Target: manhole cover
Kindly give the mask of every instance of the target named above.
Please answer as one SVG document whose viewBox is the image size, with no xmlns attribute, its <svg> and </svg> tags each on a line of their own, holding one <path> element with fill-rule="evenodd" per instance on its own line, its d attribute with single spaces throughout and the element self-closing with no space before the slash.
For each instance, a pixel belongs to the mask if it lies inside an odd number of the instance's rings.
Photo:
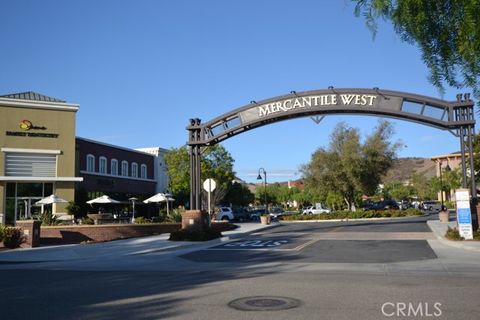
<svg viewBox="0 0 480 320">
<path fill-rule="evenodd" d="M 270 311 L 283 310 L 293 308 L 300 306 L 301 302 L 296 299 L 284 297 L 268 296 L 255 296 L 253 297 L 246 297 L 234 300 L 229 303 L 228 306 L 239 310 L 250 311 Z"/>
</svg>

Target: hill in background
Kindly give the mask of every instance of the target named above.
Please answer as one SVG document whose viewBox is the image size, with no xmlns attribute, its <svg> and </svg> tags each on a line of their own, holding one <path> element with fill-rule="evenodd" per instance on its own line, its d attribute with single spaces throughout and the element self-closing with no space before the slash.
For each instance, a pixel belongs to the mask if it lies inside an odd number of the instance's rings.
<svg viewBox="0 0 480 320">
<path fill-rule="evenodd" d="M 428 158 L 406 157 L 408 158 L 400 158 L 396 160 L 393 167 L 389 171 L 385 177 L 383 182 L 386 183 L 397 181 L 405 181 L 409 179 L 413 173 L 417 173 L 425 175 L 428 180 L 436 175 L 436 168 L 434 162 Z"/>
</svg>

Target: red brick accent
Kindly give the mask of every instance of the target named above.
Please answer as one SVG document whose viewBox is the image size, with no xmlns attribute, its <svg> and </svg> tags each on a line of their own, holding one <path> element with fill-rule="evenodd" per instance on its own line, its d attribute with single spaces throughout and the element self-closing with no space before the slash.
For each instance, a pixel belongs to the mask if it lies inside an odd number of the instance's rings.
<svg viewBox="0 0 480 320">
<path fill-rule="evenodd" d="M 25 241 L 26 242 L 22 243 L 21 247 L 28 247 L 26 248 L 38 247 L 40 243 L 40 228 L 41 222 L 36 220 L 21 220 L 16 222 L 16 227 L 20 227 L 23 231 L 23 233 L 25 237 Z"/>
<path fill-rule="evenodd" d="M 181 224 L 177 223 L 171 224 L 166 224 L 132 224 L 124 225 L 118 224 L 112 225 L 85 225 L 63 226 L 42 226 L 40 243 L 43 245 L 49 245 L 70 244 L 91 241 L 97 242 L 108 241 L 127 238 L 153 235 L 173 232 L 181 228 Z M 233 229 L 234 225 L 224 222 L 212 223 L 212 227 L 217 230 L 224 231 Z"/>
<path fill-rule="evenodd" d="M 115 225 L 97 225 L 61 226 L 41 227 L 41 244 L 67 244 L 91 241 L 107 241 L 126 238 L 137 237 L 167 233 L 180 229 L 181 225 L 179 224 L 136 224 L 122 225 L 117 224 Z"/>
<path fill-rule="evenodd" d="M 209 227 L 209 218 L 208 213 L 203 211 L 197 210 L 186 210 L 182 215 L 182 229 L 195 230 L 204 230 L 204 229 Z"/>
</svg>

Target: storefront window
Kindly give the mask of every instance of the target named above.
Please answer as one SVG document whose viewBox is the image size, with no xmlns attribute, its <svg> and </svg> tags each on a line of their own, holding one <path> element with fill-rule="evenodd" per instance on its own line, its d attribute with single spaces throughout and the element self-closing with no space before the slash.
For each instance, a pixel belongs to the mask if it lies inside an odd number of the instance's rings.
<svg viewBox="0 0 480 320">
<path fill-rule="evenodd" d="M 15 192 L 16 184 L 14 183 L 7 183 L 6 193 L 6 197 L 15 197 L 16 191 Z"/>
<path fill-rule="evenodd" d="M 138 176 L 138 167 L 137 163 L 133 162 L 135 163 L 132 163 L 131 168 L 131 176 L 137 178 Z"/>
<path fill-rule="evenodd" d="M 91 172 L 95 172 L 95 157 L 93 155 L 89 154 L 86 158 L 86 171 Z"/>
<path fill-rule="evenodd" d="M 5 211 L 6 215 L 6 224 L 14 224 L 16 220 L 29 219 L 40 213 L 41 207 L 34 205 L 37 201 L 52 194 L 54 188 L 53 183 L 7 183 L 6 202 L 6 207 Z"/>
<path fill-rule="evenodd" d="M 118 175 L 118 161 L 116 159 L 112 159 L 111 162 L 111 175 Z"/>
<path fill-rule="evenodd" d="M 17 183 L 17 197 L 42 197 L 43 195 L 43 187 L 42 183 Z"/>
<path fill-rule="evenodd" d="M 121 166 L 121 175 L 124 176 L 128 176 L 128 162 L 126 161 L 122 161 Z"/>
<path fill-rule="evenodd" d="M 99 160 L 99 173 L 104 174 L 108 173 L 107 172 L 107 159 L 104 157 L 100 157 Z"/>
<path fill-rule="evenodd" d="M 46 197 L 53 194 L 53 184 L 51 183 L 45 183 L 44 186 L 44 191 L 43 196 Z"/>
</svg>

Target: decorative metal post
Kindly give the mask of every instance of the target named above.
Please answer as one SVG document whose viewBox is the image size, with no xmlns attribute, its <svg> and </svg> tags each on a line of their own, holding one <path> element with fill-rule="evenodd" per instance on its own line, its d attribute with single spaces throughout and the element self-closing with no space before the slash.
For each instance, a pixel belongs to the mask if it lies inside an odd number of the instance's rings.
<svg viewBox="0 0 480 320">
<path fill-rule="evenodd" d="M 265 215 L 268 215 L 268 211 L 267 196 L 267 173 L 264 168 L 260 168 L 258 171 L 258 172 L 257 180 L 262 180 L 261 173 L 263 173 L 264 177 L 264 197 L 265 211 Z"/>
<path fill-rule="evenodd" d="M 201 210 L 201 157 L 202 137 L 202 133 L 201 120 L 197 118 L 193 119 L 190 119 L 190 126 L 186 127 L 189 133 L 189 141 L 188 143 L 190 148 L 189 153 L 190 151 L 190 210 Z"/>
</svg>

